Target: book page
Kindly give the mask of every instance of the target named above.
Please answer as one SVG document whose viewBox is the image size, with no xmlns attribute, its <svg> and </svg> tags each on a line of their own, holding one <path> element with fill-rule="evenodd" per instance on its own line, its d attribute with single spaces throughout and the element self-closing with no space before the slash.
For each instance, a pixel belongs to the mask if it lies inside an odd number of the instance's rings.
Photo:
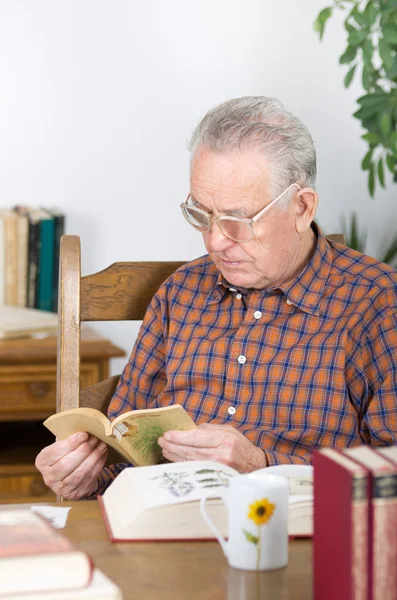
<svg viewBox="0 0 397 600">
<path fill-rule="evenodd" d="M 133 464 L 137 466 L 145 466 L 159 463 L 163 461 L 162 450 L 158 444 L 158 440 L 166 431 L 173 430 L 188 430 L 196 427 L 194 422 L 182 406 L 178 405 L 172 405 L 165 407 L 133 411 L 119 415 L 111 424 L 113 435 L 118 441 Z"/>
<path fill-rule="evenodd" d="M 146 508 L 150 508 L 193 501 L 199 499 L 209 492 L 216 492 L 227 487 L 231 478 L 239 473 L 235 470 L 220 463 L 209 461 L 188 461 L 184 462 L 171 463 L 146 467 L 126 469 L 119 477 L 125 474 L 129 479 L 129 485 L 135 490 L 135 494 L 139 494 L 140 504 Z"/>
<path fill-rule="evenodd" d="M 121 450 L 116 440 L 109 434 L 110 423 L 106 416 L 98 410 L 90 408 L 77 408 L 57 413 L 51 416 L 43 423 L 58 439 L 62 440 L 75 433 L 84 431 L 93 435 L 119 451 Z"/>
</svg>

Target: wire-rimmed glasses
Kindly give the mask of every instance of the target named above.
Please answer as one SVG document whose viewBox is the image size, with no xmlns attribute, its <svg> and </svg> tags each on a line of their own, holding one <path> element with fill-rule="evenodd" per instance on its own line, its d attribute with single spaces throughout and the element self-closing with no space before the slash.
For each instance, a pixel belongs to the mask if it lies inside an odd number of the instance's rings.
<svg viewBox="0 0 397 600">
<path fill-rule="evenodd" d="M 189 224 L 197 230 L 203 233 L 210 231 L 213 222 L 215 221 L 223 234 L 230 239 L 239 243 L 245 243 L 255 238 L 254 225 L 266 212 L 269 208 L 294 186 L 300 189 L 300 187 L 297 183 L 293 183 L 274 199 L 252 218 L 228 216 L 229 215 L 214 216 L 195 206 L 189 194 L 185 202 L 180 205 L 184 217 Z"/>
</svg>

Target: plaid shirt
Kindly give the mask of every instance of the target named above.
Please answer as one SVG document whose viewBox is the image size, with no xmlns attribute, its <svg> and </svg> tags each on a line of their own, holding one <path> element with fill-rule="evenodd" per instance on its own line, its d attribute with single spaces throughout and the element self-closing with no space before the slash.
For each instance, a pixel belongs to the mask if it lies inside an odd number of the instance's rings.
<svg viewBox="0 0 397 600">
<path fill-rule="evenodd" d="M 336 243 L 329 242 L 318 232 L 317 248 L 310 261 L 297 278 L 274 290 L 240 290 L 228 285 L 207 255 L 183 266 L 162 285 L 149 306 L 134 348 L 109 408 L 109 419 L 129 410 L 165 406 L 176 403 L 183 405 L 197 424 L 207 422 L 235 425 L 254 445 L 264 449 L 269 465 L 288 463 L 309 464 L 313 448 L 321 446 L 344 447 L 361 444 L 386 445 L 397 443 L 397 271 L 375 260 Z M 102 470 L 97 492 L 102 492 L 124 465 L 116 465 Z"/>
</svg>

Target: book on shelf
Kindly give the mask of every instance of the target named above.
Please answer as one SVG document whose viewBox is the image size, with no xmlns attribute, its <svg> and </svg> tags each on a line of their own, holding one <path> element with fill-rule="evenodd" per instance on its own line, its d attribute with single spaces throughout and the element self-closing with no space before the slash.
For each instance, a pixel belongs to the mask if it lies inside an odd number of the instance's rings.
<svg viewBox="0 0 397 600">
<path fill-rule="evenodd" d="M 45 593 L 83 588 L 91 582 L 93 568 L 90 557 L 76 546 L 60 531 L 52 527 L 49 522 L 38 514 L 26 509 L 11 509 L 0 511 L 0 598 L 9 598 L 16 594 L 42 594 L 43 598 Z"/>
<path fill-rule="evenodd" d="M 129 411 L 120 415 L 111 422 L 101 411 L 91 408 L 80 407 L 56 413 L 45 420 L 44 424 L 57 438 L 61 440 L 75 433 L 83 431 L 90 433 L 117 451 L 129 462 L 136 466 L 141 466 L 155 464 L 163 460 L 162 450 L 157 441 L 167 430 L 188 430 L 196 427 L 194 422 L 182 406 L 178 405 L 172 405 L 166 407 Z"/>
<path fill-rule="evenodd" d="M 60 237 L 63 235 L 65 227 L 65 215 L 58 209 L 35 208 L 24 205 L 18 205 L 11 208 L 0 209 L 0 303 L 57 312 L 58 274 Z"/>
<path fill-rule="evenodd" d="M 11 339 L 35 336 L 45 334 L 54 334 L 57 332 L 58 320 L 57 315 L 53 313 L 29 308 L 16 306 L 2 305 L 0 308 L 0 340 Z"/>
<path fill-rule="evenodd" d="M 368 481 L 367 470 L 349 457 L 334 449 L 322 448 L 313 452 L 314 480 L 314 541 L 313 545 L 314 559 L 313 565 L 314 579 L 314 597 L 324 600 L 369 600 L 368 563 L 368 508 L 367 489 Z"/>
<path fill-rule="evenodd" d="M 7 209 L 3 209 L 0 213 L 3 223 L 3 240 L 4 262 L 4 302 L 8 304 L 17 304 L 18 296 L 18 216 L 13 210 Z"/>
<path fill-rule="evenodd" d="M 367 445 L 344 449 L 344 454 L 355 461 L 366 469 L 368 477 L 367 494 L 369 510 L 368 519 L 368 548 L 369 600 L 397 600 L 397 466 L 391 462 L 383 455 Z"/>
<path fill-rule="evenodd" d="M 96 568 L 93 572 L 92 580 L 86 587 L 78 589 L 58 591 L 42 593 L 43 592 L 11 595 L 13 596 L 7 600 L 122 600 L 123 596 L 120 588 L 100 570 Z"/>
<path fill-rule="evenodd" d="M 209 492 L 213 493 L 227 486 L 230 479 L 239 474 L 236 470 L 217 462 L 209 461 L 185 461 L 187 462 L 169 463 L 137 468 L 125 468 L 114 480 L 98 501 L 111 541 L 178 540 L 197 540 L 214 539 L 214 535 L 202 517 L 199 506 L 201 498 Z M 290 490 L 299 490 L 302 502 L 293 502 L 294 494 L 290 491 L 289 518 L 289 535 L 306 536 L 311 535 L 312 525 L 306 514 L 311 514 L 313 501 L 312 490 L 312 468 L 296 465 L 293 474 L 282 466 L 272 468 L 272 473 L 286 476 L 290 482 Z M 207 511 L 223 536 L 228 534 L 227 510 L 221 498 L 212 498 L 207 501 Z"/>
</svg>

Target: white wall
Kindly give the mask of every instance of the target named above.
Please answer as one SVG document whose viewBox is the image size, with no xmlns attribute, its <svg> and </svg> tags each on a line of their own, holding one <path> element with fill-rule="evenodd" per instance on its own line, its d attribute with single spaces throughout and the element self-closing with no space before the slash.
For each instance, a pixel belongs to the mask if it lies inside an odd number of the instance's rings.
<svg viewBox="0 0 397 600">
<path fill-rule="evenodd" d="M 346 92 L 342 83 L 346 69 L 337 64 L 346 40 L 340 17 L 329 22 L 323 44 L 311 28 L 315 15 L 327 2 L 307 0 L 0 0 L 0 205 L 25 204 L 58 205 L 67 215 L 67 232 L 82 236 L 83 274 L 99 270 L 116 260 L 192 259 L 204 252 L 200 237 L 185 224 L 178 208 L 188 191 L 188 155 L 184 144 L 197 121 L 211 106 L 237 95 L 272 95 L 282 99 L 286 107 L 301 118 L 311 130 L 318 152 L 320 205 L 318 220 L 327 232 L 340 231 L 340 215 L 359 210 L 361 224 L 369 230 L 368 254 L 378 255 L 396 229 L 397 201 L 393 184 L 370 200 L 360 162 L 366 146 L 360 139 L 359 122 L 352 118 L 360 88 L 357 82 Z M 132 347 L 136 327 L 122 323 L 97 326 L 127 351 Z M 114 361 L 113 372 L 119 372 L 125 360 Z"/>
</svg>

